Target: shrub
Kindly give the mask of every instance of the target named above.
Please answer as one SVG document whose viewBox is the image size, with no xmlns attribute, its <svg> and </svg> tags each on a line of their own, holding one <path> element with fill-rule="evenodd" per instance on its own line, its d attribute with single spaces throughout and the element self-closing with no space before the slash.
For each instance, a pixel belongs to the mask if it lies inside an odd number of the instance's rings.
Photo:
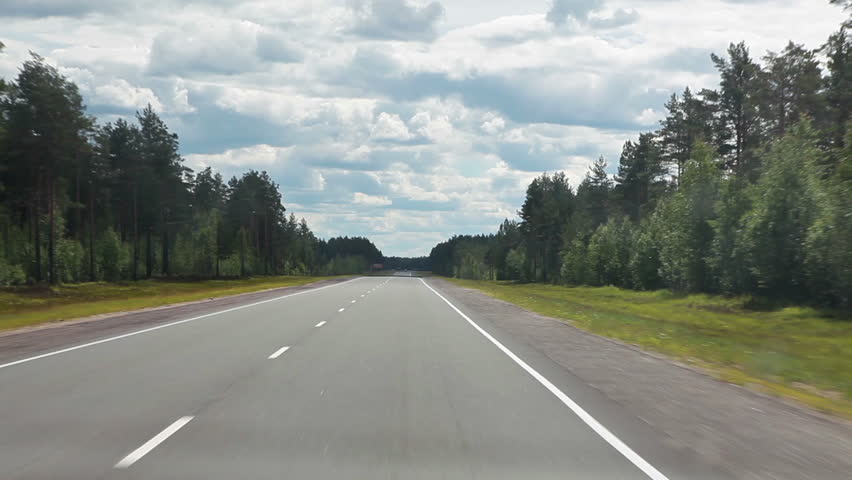
<svg viewBox="0 0 852 480">
<path fill-rule="evenodd" d="M 56 247 L 56 267 L 57 277 L 60 282 L 67 283 L 81 282 L 86 274 L 85 263 L 85 250 L 77 240 L 62 238 L 58 240 Z"/>
<path fill-rule="evenodd" d="M 102 235 L 98 243 L 97 253 L 99 267 L 103 280 L 110 281 L 117 281 L 121 279 L 124 271 L 126 270 L 125 265 L 126 261 L 124 257 L 126 253 L 123 248 L 117 234 L 112 228 L 108 228 Z"/>
</svg>

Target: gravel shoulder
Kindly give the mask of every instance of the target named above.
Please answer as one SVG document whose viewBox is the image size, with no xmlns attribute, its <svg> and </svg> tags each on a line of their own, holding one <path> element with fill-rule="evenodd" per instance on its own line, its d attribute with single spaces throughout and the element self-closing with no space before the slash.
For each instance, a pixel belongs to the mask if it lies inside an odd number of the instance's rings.
<svg viewBox="0 0 852 480">
<path fill-rule="evenodd" d="M 697 370 L 633 346 L 586 332 L 559 320 L 534 313 L 471 289 L 459 287 L 437 278 L 428 281 L 464 311 L 479 321 L 484 320 L 500 331 L 536 350 L 637 417 L 709 461 L 722 466 L 736 479 L 848 479 L 852 470 L 852 423 L 715 379 Z"/>
<path fill-rule="evenodd" d="M 33 326 L 10 330 L 0 331 L 0 364 L 68 347 L 130 332 L 170 322 L 297 292 L 321 287 L 349 280 L 349 278 L 333 278 L 299 286 L 283 287 L 230 296 L 221 297 L 138 310 L 105 314 L 65 321 L 44 323 Z"/>
</svg>

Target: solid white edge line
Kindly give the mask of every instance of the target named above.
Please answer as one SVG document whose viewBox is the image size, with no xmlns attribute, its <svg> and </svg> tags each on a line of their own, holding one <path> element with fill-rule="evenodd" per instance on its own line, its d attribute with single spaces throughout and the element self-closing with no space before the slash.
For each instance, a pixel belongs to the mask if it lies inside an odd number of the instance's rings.
<svg viewBox="0 0 852 480">
<path fill-rule="evenodd" d="M 128 468 L 184 426 L 194 418 L 193 416 L 184 416 L 179 419 L 141 446 L 129 454 L 117 463 L 113 468 L 120 469 L 124 469 Z"/>
<path fill-rule="evenodd" d="M 640 456 L 557 387 L 525 362 L 478 325 L 442 295 L 429 285 L 421 277 L 420 281 L 430 290 L 440 298 L 479 332 L 546 388 L 569 408 L 585 423 L 602 438 L 650 478 L 654 480 L 668 480 L 668 478 Z"/>
<path fill-rule="evenodd" d="M 326 321 L 323 321 L 319 322 L 319 323 L 314 326 L 316 327 L 321 327 L 327 323 Z"/>
<path fill-rule="evenodd" d="M 267 358 L 270 359 L 275 359 L 277 358 L 291 348 L 288 346 L 284 346 L 277 350 Z"/>
<path fill-rule="evenodd" d="M 69 352 L 93 346 L 100 344 L 162 329 L 198 320 L 209 317 L 279 300 L 286 298 L 322 290 L 342 285 L 363 278 L 359 277 L 347 281 L 281 296 L 265 300 L 210 313 L 195 317 L 165 324 L 95 341 L 26 358 L 4 364 L 0 364 L 1 369 Z"/>
</svg>

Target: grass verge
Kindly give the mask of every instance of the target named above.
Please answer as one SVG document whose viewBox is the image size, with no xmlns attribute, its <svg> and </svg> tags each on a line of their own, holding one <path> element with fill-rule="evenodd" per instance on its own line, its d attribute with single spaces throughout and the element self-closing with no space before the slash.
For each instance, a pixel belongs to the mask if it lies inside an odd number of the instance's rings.
<svg viewBox="0 0 852 480">
<path fill-rule="evenodd" d="M 477 289 L 489 295 L 543 315 L 561 319 L 582 329 L 665 354 L 708 371 L 723 380 L 777 396 L 795 400 L 822 411 L 852 419 L 852 319 L 840 312 L 822 311 L 806 307 L 790 307 L 756 311 L 746 307 L 754 302 L 748 297 L 730 298 L 700 294 L 686 295 L 666 291 L 640 292 L 609 287 L 570 287 L 547 285 L 449 279 L 459 286 Z"/>
<path fill-rule="evenodd" d="M 279 276 L 244 279 L 192 281 L 164 280 L 149 280 L 121 283 L 89 283 L 64 285 L 53 287 L 13 287 L 0 289 L 0 330 L 23 327 L 45 322 L 67 320 L 99 314 L 126 311 L 258 291 L 272 288 L 303 285 L 330 277 Z"/>
</svg>

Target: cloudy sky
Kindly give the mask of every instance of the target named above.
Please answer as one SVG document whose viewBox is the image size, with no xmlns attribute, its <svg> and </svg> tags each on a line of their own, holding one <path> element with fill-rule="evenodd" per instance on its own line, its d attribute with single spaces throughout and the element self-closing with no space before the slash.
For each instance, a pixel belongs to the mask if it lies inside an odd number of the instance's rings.
<svg viewBox="0 0 852 480">
<path fill-rule="evenodd" d="M 825 0 L 253 0 L 0 0 L 0 38 L 8 48 L 0 57 L 0 77 L 13 77 L 30 50 L 40 53 L 80 86 L 92 113 L 105 121 L 129 115 L 149 102 L 179 135 L 187 164 L 196 170 L 209 165 L 229 176 L 251 168 L 269 171 L 282 187 L 286 208 L 307 219 L 319 236 L 364 235 L 373 239 L 386 255 L 426 255 L 434 244 L 456 233 L 493 232 L 503 218 L 514 217 L 528 182 L 543 171 L 565 170 L 575 184 L 593 159 L 602 154 L 615 164 L 622 142 L 656 126 L 665 99 L 686 87 L 712 87 L 717 82 L 708 54 L 723 51 L 729 42 L 745 40 L 756 56 L 781 48 L 791 39 L 816 49 L 846 16 Z"/>
</svg>

